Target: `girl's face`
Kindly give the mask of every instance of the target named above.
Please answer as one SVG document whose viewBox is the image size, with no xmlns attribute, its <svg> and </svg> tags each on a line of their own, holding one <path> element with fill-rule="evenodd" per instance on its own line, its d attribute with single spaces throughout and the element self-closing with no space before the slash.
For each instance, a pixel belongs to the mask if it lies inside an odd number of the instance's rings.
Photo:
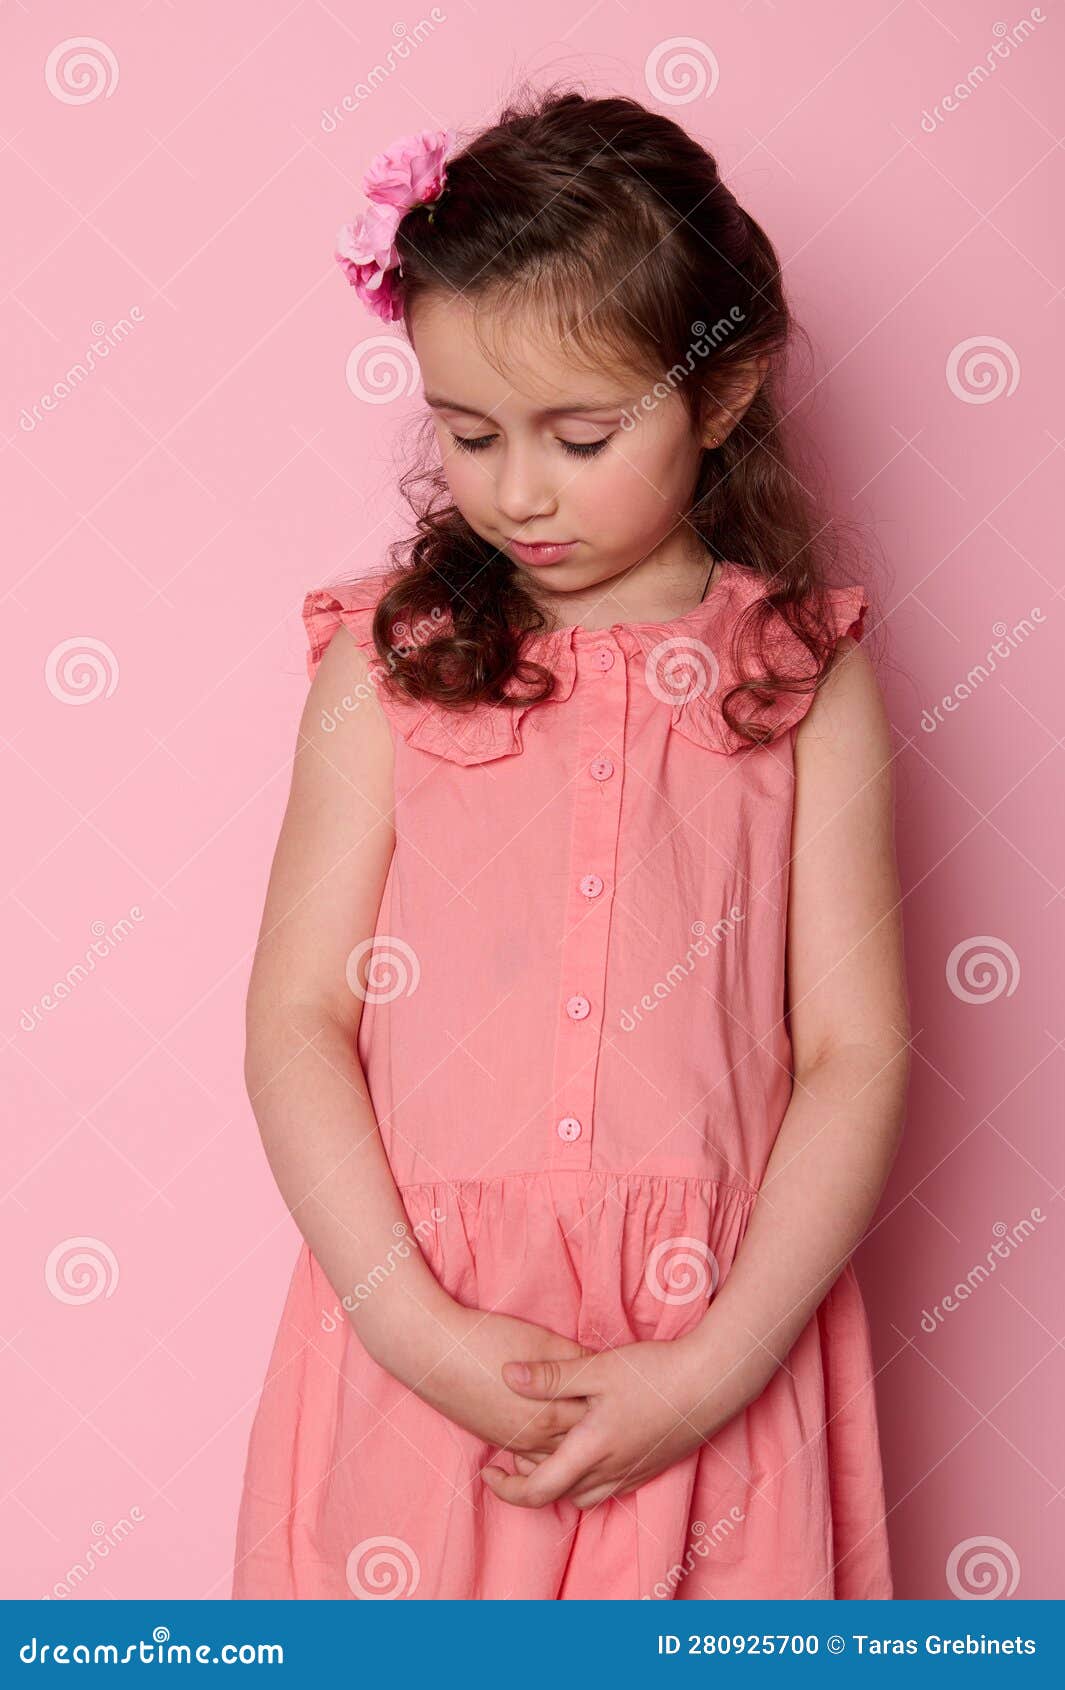
<svg viewBox="0 0 1065 1690">
<path fill-rule="evenodd" d="M 505 350 L 490 363 L 474 330 L 474 308 L 462 298 L 426 294 L 413 308 L 411 332 L 453 502 L 474 531 L 514 561 L 534 594 L 577 593 L 611 581 L 654 555 L 655 565 L 676 565 L 671 584 L 681 585 L 707 566 L 708 556 L 684 517 L 690 508 L 703 442 L 694 433 L 688 407 L 675 387 L 659 399 L 647 377 L 586 373 L 557 341 L 531 321 L 498 315 L 481 303 L 477 319 L 484 344 Z M 518 550 L 516 544 L 565 546 L 562 552 Z M 706 431 L 724 434 L 728 424 L 712 417 Z"/>
</svg>

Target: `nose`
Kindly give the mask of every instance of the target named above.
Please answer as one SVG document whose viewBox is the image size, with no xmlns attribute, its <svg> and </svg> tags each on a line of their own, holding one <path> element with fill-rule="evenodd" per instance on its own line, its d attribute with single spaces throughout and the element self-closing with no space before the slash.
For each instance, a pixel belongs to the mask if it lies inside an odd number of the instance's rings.
<svg viewBox="0 0 1065 1690">
<path fill-rule="evenodd" d="M 556 510 L 557 498 L 553 477 L 538 446 L 509 443 L 499 455 L 495 491 L 497 510 L 507 523 L 515 525 L 529 522 L 536 518 L 550 515 Z"/>
</svg>

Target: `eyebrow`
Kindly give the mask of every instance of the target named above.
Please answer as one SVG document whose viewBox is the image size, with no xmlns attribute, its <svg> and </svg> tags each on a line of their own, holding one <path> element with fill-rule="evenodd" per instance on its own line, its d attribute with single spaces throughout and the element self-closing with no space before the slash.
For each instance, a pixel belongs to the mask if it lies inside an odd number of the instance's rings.
<svg viewBox="0 0 1065 1690">
<path fill-rule="evenodd" d="M 606 401 L 597 403 L 570 403 L 538 410 L 535 415 L 546 419 L 574 414 L 608 412 L 624 409 L 624 400 L 613 403 Z M 427 393 L 424 400 L 430 407 L 450 410 L 473 417 L 491 420 L 488 412 L 467 406 L 442 396 L 431 395 Z"/>
</svg>

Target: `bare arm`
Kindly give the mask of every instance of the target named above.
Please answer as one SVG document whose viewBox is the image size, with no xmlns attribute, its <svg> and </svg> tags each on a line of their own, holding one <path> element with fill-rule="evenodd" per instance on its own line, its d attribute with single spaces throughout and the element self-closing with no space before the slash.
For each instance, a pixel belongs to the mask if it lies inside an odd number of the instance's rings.
<svg viewBox="0 0 1065 1690">
<path fill-rule="evenodd" d="M 245 1078 L 266 1153 L 279 1190 L 339 1299 L 366 1283 L 375 1267 L 396 1261 L 397 1230 L 408 1222 L 387 1160 L 355 1047 L 364 1002 L 347 981 L 348 959 L 359 941 L 373 934 L 394 843 L 392 816 L 392 751 L 388 726 L 373 691 L 330 732 L 322 720 L 366 676 L 364 658 L 344 630 L 325 653 L 308 695 L 299 728 L 288 803 L 277 844 L 247 998 Z M 358 1333 L 369 1352 L 403 1376 L 410 1374 L 448 1300 L 415 1246 L 358 1309 Z"/>
<path fill-rule="evenodd" d="M 385 881 L 394 850 L 392 738 L 363 653 L 344 628 L 326 650 L 312 683 L 299 727 L 289 799 L 277 844 L 247 997 L 245 1080 L 271 1171 L 300 1231 L 348 1314 L 363 1346 L 381 1366 L 455 1421 L 500 1446 L 514 1437 L 514 1447 L 544 1448 L 583 1412 L 576 1405 L 531 1409 L 501 1381 L 499 1365 L 514 1344 L 531 1344 L 538 1353 L 570 1356 L 581 1346 L 523 1321 L 467 1309 L 446 1294 L 417 1247 L 381 1138 L 356 1046 L 364 1000 L 351 984 L 365 981 L 365 966 L 348 974 L 352 951 L 375 933 Z M 356 709 L 335 710 L 343 699 L 360 699 Z M 372 1295 L 356 1299 L 356 1287 L 370 1283 Z"/>
<path fill-rule="evenodd" d="M 893 831 L 893 789 L 891 736 L 874 673 L 865 653 L 846 637 L 832 671 L 796 732 L 796 793 L 788 931 L 788 989 L 795 1078 L 793 1094 L 774 1146 L 746 1236 L 729 1275 L 694 1336 L 718 1359 L 728 1357 L 736 1408 L 757 1396 L 784 1358 L 862 1238 L 879 1201 L 897 1150 L 902 1128 L 909 1071 L 909 1020 Z"/>
</svg>

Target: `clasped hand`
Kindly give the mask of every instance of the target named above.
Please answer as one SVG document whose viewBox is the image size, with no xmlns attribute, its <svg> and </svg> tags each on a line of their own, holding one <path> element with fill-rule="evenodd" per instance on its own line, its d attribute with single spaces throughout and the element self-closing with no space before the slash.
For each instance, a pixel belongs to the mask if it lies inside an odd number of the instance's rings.
<svg viewBox="0 0 1065 1690">
<path fill-rule="evenodd" d="M 550 1403 L 567 1410 L 583 1399 L 584 1411 L 548 1452 L 515 1453 L 516 1475 L 492 1463 L 482 1469 L 482 1477 L 496 1496 L 513 1505 L 535 1508 L 564 1498 L 585 1509 L 609 1497 L 632 1491 L 689 1454 L 717 1429 L 706 1385 L 707 1364 L 684 1338 L 638 1342 L 598 1352 L 587 1350 L 570 1360 L 546 1359 L 528 1363 L 506 1362 L 501 1372 L 507 1385 L 531 1403 Z"/>
</svg>

